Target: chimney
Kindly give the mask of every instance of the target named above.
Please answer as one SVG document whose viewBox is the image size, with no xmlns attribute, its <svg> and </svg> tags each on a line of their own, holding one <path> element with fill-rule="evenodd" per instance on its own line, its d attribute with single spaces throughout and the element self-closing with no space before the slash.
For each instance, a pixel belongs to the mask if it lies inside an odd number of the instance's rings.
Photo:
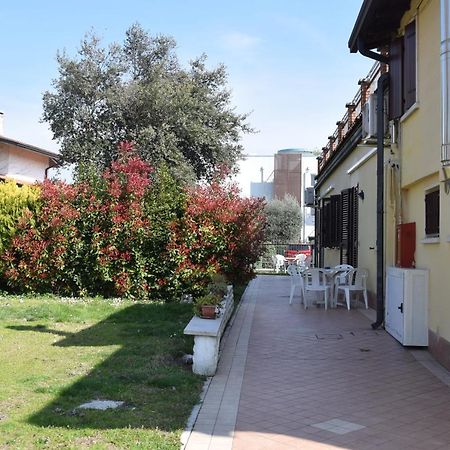
<svg viewBox="0 0 450 450">
<path fill-rule="evenodd" d="M 370 85 L 370 80 L 366 79 L 362 79 L 358 81 L 358 85 L 362 86 L 361 87 L 360 89 L 361 95 L 361 106 L 362 106 L 367 102 L 368 98 L 368 94 L 369 94 L 368 90 Z"/>
<path fill-rule="evenodd" d="M 4 134 L 3 121 L 4 117 L 4 113 L 0 111 L 0 136 L 3 136 Z"/>
<path fill-rule="evenodd" d="M 352 126 L 354 122 L 355 118 L 355 113 L 356 105 L 350 102 L 345 105 L 347 109 L 348 119 L 348 128 L 349 130 Z"/>
<path fill-rule="evenodd" d="M 338 121 L 337 123 L 336 121 L 337 129 L 337 139 L 338 143 L 337 146 L 342 141 L 343 135 L 344 122 L 342 121 Z"/>
<path fill-rule="evenodd" d="M 333 135 L 332 135 L 328 137 L 329 141 L 329 144 L 328 145 L 331 152 L 335 151 L 334 150 L 334 142 L 336 141 L 336 137 Z"/>
</svg>

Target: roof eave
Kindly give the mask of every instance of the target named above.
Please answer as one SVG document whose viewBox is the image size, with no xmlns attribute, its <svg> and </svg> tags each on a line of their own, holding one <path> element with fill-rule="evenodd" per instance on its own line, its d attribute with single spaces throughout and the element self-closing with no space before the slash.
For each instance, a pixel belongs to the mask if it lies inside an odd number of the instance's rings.
<svg viewBox="0 0 450 450">
<path fill-rule="evenodd" d="M 392 3 L 388 0 L 364 0 L 348 42 L 350 52 L 355 53 L 358 51 L 358 40 L 362 41 L 367 51 L 382 46 L 389 43 L 392 35 L 397 29 L 404 14 L 410 7 L 410 0 L 397 0 Z"/>
<path fill-rule="evenodd" d="M 44 155 L 56 161 L 60 160 L 59 159 L 59 154 L 53 152 L 42 148 L 25 143 L 20 141 L 2 136 L 0 136 L 0 142 L 2 142 L 9 145 L 13 145 L 33 152 L 36 153 Z"/>
<path fill-rule="evenodd" d="M 356 53 L 358 50 L 358 38 L 360 34 L 362 28 L 364 24 L 369 10 L 373 0 L 364 0 L 363 5 L 362 5 L 357 18 L 348 43 L 349 48 L 351 53 Z"/>
</svg>

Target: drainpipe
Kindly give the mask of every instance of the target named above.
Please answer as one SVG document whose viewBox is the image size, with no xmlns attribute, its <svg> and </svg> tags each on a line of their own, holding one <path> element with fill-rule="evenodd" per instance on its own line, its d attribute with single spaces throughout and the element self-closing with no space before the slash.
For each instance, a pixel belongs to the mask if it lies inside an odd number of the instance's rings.
<svg viewBox="0 0 450 450">
<path fill-rule="evenodd" d="M 385 64 L 389 64 L 389 60 L 388 56 L 378 53 L 374 52 L 371 50 L 367 49 L 361 37 L 359 37 L 357 41 L 357 44 L 358 50 L 362 55 Z"/>
<path fill-rule="evenodd" d="M 44 179 L 47 180 L 48 178 L 48 173 L 49 169 L 56 167 L 59 164 L 56 161 L 51 158 L 49 158 L 49 165 L 45 170 L 44 175 Z"/>
<path fill-rule="evenodd" d="M 377 187 L 377 234 L 376 244 L 377 252 L 377 258 L 376 265 L 377 269 L 376 284 L 376 322 L 372 323 L 372 328 L 376 329 L 381 326 L 384 321 L 384 111 L 384 94 L 389 84 L 389 74 L 388 72 L 381 75 L 377 84 Z"/>
<path fill-rule="evenodd" d="M 441 0 L 441 46 L 440 50 L 441 64 L 441 145 L 441 160 L 443 165 L 447 165 L 450 159 L 450 79 L 449 75 L 450 61 L 450 0 Z"/>
<path fill-rule="evenodd" d="M 372 328 L 376 329 L 382 325 L 384 321 L 384 111 L 384 94 L 389 84 L 389 74 L 388 72 L 381 75 L 377 83 L 377 185 L 376 190 L 377 194 L 376 201 L 377 205 L 376 244 L 376 253 L 377 257 L 376 264 L 377 271 L 376 278 L 376 322 L 371 324 Z M 387 56 L 372 51 L 365 46 L 362 39 L 358 37 L 358 51 L 365 56 L 383 63 L 388 64 L 389 60 Z"/>
</svg>

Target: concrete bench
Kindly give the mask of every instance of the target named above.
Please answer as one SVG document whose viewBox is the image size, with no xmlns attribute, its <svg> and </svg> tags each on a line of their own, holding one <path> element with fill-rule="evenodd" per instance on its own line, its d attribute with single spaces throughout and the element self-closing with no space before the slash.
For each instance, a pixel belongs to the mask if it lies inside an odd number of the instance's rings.
<svg viewBox="0 0 450 450">
<path fill-rule="evenodd" d="M 219 355 L 219 346 L 221 338 L 227 323 L 231 316 L 234 304 L 233 291 L 233 287 L 228 285 L 228 291 L 222 302 L 220 310 L 220 315 L 215 319 L 205 319 L 195 316 L 192 318 L 184 330 L 184 334 L 190 335 L 194 335 L 193 364 L 193 372 L 197 374 L 211 376 L 215 374 L 217 367 Z"/>
</svg>

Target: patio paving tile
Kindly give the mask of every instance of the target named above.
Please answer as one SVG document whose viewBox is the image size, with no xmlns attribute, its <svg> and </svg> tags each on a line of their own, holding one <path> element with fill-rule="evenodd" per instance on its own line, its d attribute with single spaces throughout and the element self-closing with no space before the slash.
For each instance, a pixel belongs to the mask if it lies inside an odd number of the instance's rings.
<svg viewBox="0 0 450 450">
<path fill-rule="evenodd" d="M 256 298 L 232 446 L 233 450 L 272 449 L 377 449 L 382 450 L 450 448 L 449 424 L 450 420 L 450 389 L 421 364 L 419 360 L 382 330 L 372 330 L 368 319 L 357 310 L 329 310 L 313 307 L 305 311 L 299 303 L 288 305 L 289 277 L 266 276 L 259 277 L 252 285 Z M 335 425 L 335 431 L 320 430 L 313 425 L 328 422 Z"/>
<path fill-rule="evenodd" d="M 433 450 L 450 449 L 450 374 L 442 369 L 425 350 L 408 351 L 382 330 L 372 330 L 365 310 L 328 310 L 312 307 L 305 311 L 298 302 L 288 305 L 289 277 L 265 276 L 252 281 L 244 296 L 244 300 L 225 339 L 217 373 L 210 383 L 185 450 L 217 450 L 288 449 L 325 450 L 336 449 L 363 450 L 416 449 Z M 319 424 L 329 424 L 328 429 L 320 429 Z"/>
</svg>

